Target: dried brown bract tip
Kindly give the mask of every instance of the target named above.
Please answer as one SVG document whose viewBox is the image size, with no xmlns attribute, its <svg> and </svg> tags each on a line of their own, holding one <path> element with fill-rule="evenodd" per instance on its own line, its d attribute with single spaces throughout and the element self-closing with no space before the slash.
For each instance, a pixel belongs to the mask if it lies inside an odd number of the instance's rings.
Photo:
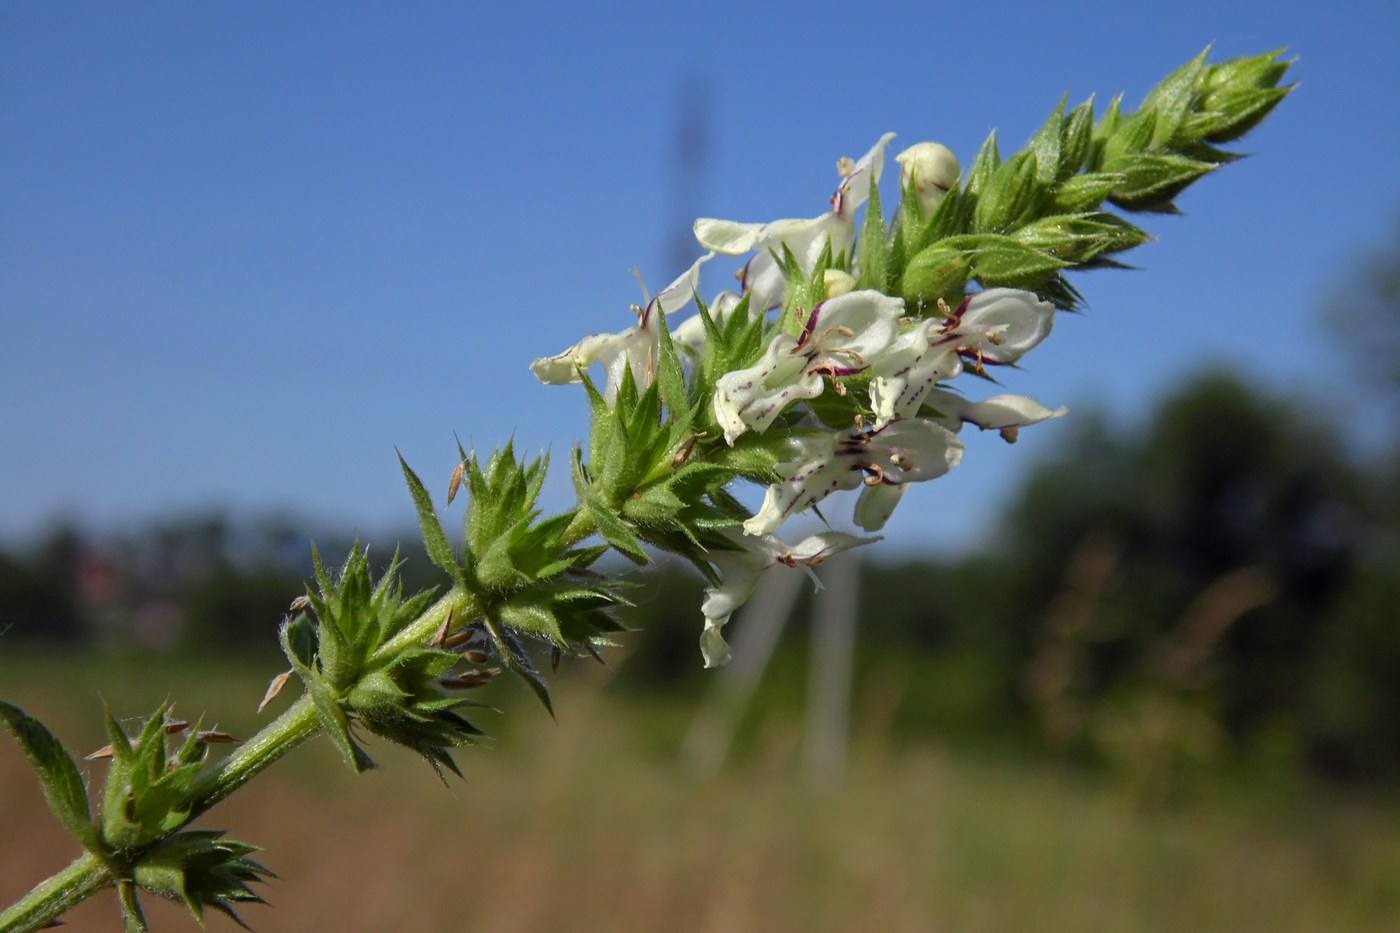
<svg viewBox="0 0 1400 933">
<path fill-rule="evenodd" d="M 257 711 L 260 714 L 266 706 L 280 693 L 292 675 L 292 671 L 288 670 L 274 677 L 269 684 L 264 696 L 258 706 Z"/>
<path fill-rule="evenodd" d="M 493 678 L 501 673 L 501 669 L 496 667 L 465 671 L 458 674 L 440 678 L 439 682 L 445 688 L 463 690 L 472 689 L 483 686 L 490 682 Z"/>
<path fill-rule="evenodd" d="M 436 648 L 443 648 L 448 640 L 450 630 L 453 616 L 452 608 L 450 606 L 443 621 L 429 641 L 430 646 Z"/>
<path fill-rule="evenodd" d="M 465 463 L 459 463 L 455 468 L 450 479 L 447 497 L 447 504 L 451 504 L 460 488 L 465 468 Z"/>
</svg>

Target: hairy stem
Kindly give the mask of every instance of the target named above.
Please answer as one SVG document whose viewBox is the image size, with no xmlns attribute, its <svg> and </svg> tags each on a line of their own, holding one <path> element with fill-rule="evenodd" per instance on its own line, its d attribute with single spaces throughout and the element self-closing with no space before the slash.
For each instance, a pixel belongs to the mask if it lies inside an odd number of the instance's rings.
<svg viewBox="0 0 1400 933">
<path fill-rule="evenodd" d="M 433 636 L 450 614 L 458 623 L 465 623 L 474 619 L 480 612 L 473 597 L 459 587 L 455 587 L 441 597 L 420 616 L 401 631 L 378 648 L 371 659 L 371 664 L 384 661 L 408 648 L 423 644 Z"/>
<path fill-rule="evenodd" d="M 303 694 L 293 705 L 217 765 L 195 785 L 190 813 L 191 820 L 210 809 L 292 750 L 316 735 L 321 730 L 317 715 L 309 696 Z"/>
<path fill-rule="evenodd" d="M 95 855 L 85 852 L 70 865 L 34 887 L 29 893 L 0 913 L 0 933 L 24 933 L 49 926 L 65 912 L 114 882 L 109 871 Z"/>
</svg>

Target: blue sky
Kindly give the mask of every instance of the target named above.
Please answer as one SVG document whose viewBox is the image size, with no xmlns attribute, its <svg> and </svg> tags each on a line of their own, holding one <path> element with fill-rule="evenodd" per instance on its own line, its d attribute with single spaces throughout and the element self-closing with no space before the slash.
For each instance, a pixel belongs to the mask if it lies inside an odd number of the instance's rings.
<svg viewBox="0 0 1400 933">
<path fill-rule="evenodd" d="M 1100 406 L 1130 420 L 1188 371 L 1223 362 L 1286 392 L 1346 391 L 1318 311 L 1343 284 L 1352 258 L 1383 240 L 1400 205 L 1399 15 L 1389 3 L 972 4 L 526 4 L 480 12 L 478 4 L 9 2 L 0 7 L 0 541 L 20 539 L 63 517 L 106 532 L 178 509 L 292 510 L 371 534 L 412 521 L 393 448 L 443 489 L 455 456 L 453 432 L 484 452 L 513 435 L 519 447 L 564 452 L 586 430 L 581 392 L 536 384 L 527 365 L 591 332 L 623 329 L 638 293 L 633 266 L 657 289 L 679 272 L 671 243 L 695 213 L 749 221 L 820 214 L 835 183 L 835 158 L 860 155 L 884 130 L 899 132 L 892 151 L 925 138 L 945 142 L 967 163 L 992 128 L 1013 152 L 1068 91 L 1071 103 L 1124 91 L 1128 103 L 1210 42 L 1218 59 L 1289 47 L 1300 88 L 1240 147 L 1256 155 L 1208 177 L 1180 201 L 1186 216 L 1146 219 L 1160 239 L 1133 254 L 1141 270 L 1080 276 L 1090 313 L 1066 318 L 1006 384 L 1051 405 Z M 1028 430 L 1014 449 L 977 437 L 958 471 L 908 496 L 887 533 L 898 545 L 954 548 L 977 536 L 1025 465 L 1065 427 L 1062 421 Z M 704 86 L 709 125 L 703 170 L 681 189 L 675 153 L 683 87 Z M 548 488 L 553 506 L 566 505 L 566 476 Z M 710 264 L 702 292 L 726 284 Z"/>
</svg>

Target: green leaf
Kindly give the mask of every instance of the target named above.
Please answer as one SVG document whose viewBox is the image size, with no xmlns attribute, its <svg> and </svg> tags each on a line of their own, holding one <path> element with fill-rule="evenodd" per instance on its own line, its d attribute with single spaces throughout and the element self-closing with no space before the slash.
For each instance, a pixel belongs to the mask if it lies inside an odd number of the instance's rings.
<svg viewBox="0 0 1400 933">
<path fill-rule="evenodd" d="M 341 756 L 347 767 L 357 773 L 375 768 L 374 762 L 354 741 L 349 732 L 349 722 L 340 702 L 313 666 L 302 663 L 288 640 L 288 627 L 283 627 L 281 634 L 284 653 L 302 681 L 315 707 L 322 726 L 327 736 Z"/>
<path fill-rule="evenodd" d="M 1142 152 L 1148 148 L 1153 137 L 1157 117 L 1153 110 L 1140 110 L 1135 114 L 1127 117 L 1105 143 L 1102 167 L 1104 171 L 1121 171 L 1124 160 Z"/>
<path fill-rule="evenodd" d="M 1152 135 L 1147 146 L 1138 148 L 1162 149 L 1178 141 L 1178 132 L 1183 121 L 1193 108 L 1205 69 L 1206 49 L 1193 59 L 1179 67 L 1160 82 L 1145 98 L 1139 110 L 1144 111 L 1151 110 L 1155 112 Z"/>
<path fill-rule="evenodd" d="M 130 881 L 123 880 L 116 883 L 119 908 L 123 923 L 124 933 L 149 933 L 149 927 L 142 911 L 137 896 L 137 886 Z"/>
<path fill-rule="evenodd" d="M 1097 208 L 1107 199 L 1114 189 L 1124 181 L 1124 175 L 1116 172 L 1093 172 L 1072 176 L 1053 189 L 1047 207 L 1048 212 L 1061 214 L 1076 213 Z"/>
<path fill-rule="evenodd" d="M 658 307 L 655 312 L 657 316 L 659 335 L 659 351 L 657 381 L 661 402 L 673 417 L 680 417 L 688 411 L 689 405 L 683 368 L 670 333 L 665 313 Z"/>
<path fill-rule="evenodd" d="M 1092 101 L 1086 101 L 1071 112 L 1065 122 L 1064 127 L 1060 168 L 1054 179 L 1057 183 L 1062 183 L 1076 175 L 1088 157 L 1092 143 L 1094 117 Z"/>
<path fill-rule="evenodd" d="M 1102 253 L 1120 251 L 1140 245 L 1151 238 L 1144 231 L 1110 213 L 1092 213 L 1054 215 L 1042 218 L 1021 228 L 1012 236 L 1016 241 L 1076 264 L 1085 263 Z"/>
<path fill-rule="evenodd" d="M 458 582 L 465 584 L 463 571 L 443 530 L 432 503 L 430 495 L 415 473 L 409 467 L 400 453 L 399 460 L 418 515 L 425 545 L 429 558 Z"/>
<path fill-rule="evenodd" d="M 1137 154 L 1120 160 L 1118 168 L 1125 176 L 1110 196 L 1113 203 L 1130 210 L 1149 210 L 1175 212 L 1171 200 L 1187 186 L 1216 168 L 1216 164 L 1200 162 L 1184 156 L 1170 155 Z"/>
<path fill-rule="evenodd" d="M 931 306 L 940 297 L 944 297 L 960 293 L 971 274 L 972 262 L 967 250 L 951 248 L 936 243 L 915 256 L 905 270 L 902 280 L 902 294 L 909 306 L 909 310 L 917 316 L 924 316 L 924 306 Z"/>
<path fill-rule="evenodd" d="M 502 603 L 497 610 L 500 621 L 511 628 L 532 634 L 562 645 L 563 639 L 558 620 L 553 610 L 551 594 L 547 592 L 526 591 Z"/>
<path fill-rule="evenodd" d="M 985 244 L 978 248 L 973 259 L 974 274 L 984 286 L 1003 286 L 1024 288 L 1033 290 L 1055 272 L 1071 264 L 1044 251 L 1020 243 L 1008 237 L 985 237 Z"/>
<path fill-rule="evenodd" d="M 601 537 L 620 553 L 638 565 L 649 564 L 649 557 L 634 534 L 624 521 L 606 503 L 598 502 L 595 497 L 586 504 Z"/>
<path fill-rule="evenodd" d="M 395 683 L 393 679 L 384 669 L 368 673 L 359 679 L 349 692 L 346 699 L 348 706 L 357 713 L 382 709 L 392 709 L 401 706 L 410 695 Z"/>
<path fill-rule="evenodd" d="M 240 926 L 246 927 L 233 909 L 235 904 L 264 902 L 249 886 L 272 875 L 270 871 L 248 857 L 257 848 L 247 844 L 223 838 L 219 831 L 190 831 L 172 835 L 144 854 L 134 868 L 133 879 L 141 889 L 184 904 L 196 921 L 202 923 L 204 908 L 211 907 L 223 913 Z"/>
<path fill-rule="evenodd" d="M 1023 151 L 1013 156 L 1001 165 L 979 196 L 973 218 L 973 231 L 980 233 L 1000 233 L 1012 230 L 1034 214 L 1048 186 L 1040 181 L 1037 157 L 1033 152 Z"/>
<path fill-rule="evenodd" d="M 551 695 L 547 684 L 535 669 L 519 640 L 499 623 L 488 616 L 484 622 L 498 649 L 498 653 L 512 672 L 523 679 L 552 717 L 555 717 Z"/>
<path fill-rule="evenodd" d="M 984 142 L 975 158 L 969 173 L 965 188 L 968 194 L 978 199 L 987 187 L 1001 164 L 996 134 L 992 132 Z"/>
<path fill-rule="evenodd" d="M 1043 184 L 1050 184 L 1060 177 L 1062 159 L 1064 154 L 1065 105 L 1066 99 L 1063 95 L 1055 110 L 1028 142 L 1026 147 L 1034 157 L 1037 177 Z"/>
<path fill-rule="evenodd" d="M 860 264 L 860 274 L 855 288 L 883 290 L 886 286 L 888 265 L 888 246 L 878 187 L 872 180 L 863 220 L 858 249 Z"/>
<path fill-rule="evenodd" d="M 1253 128 L 1261 121 L 1293 90 L 1293 85 L 1285 88 L 1232 88 L 1212 97 L 1209 102 L 1210 110 L 1198 131 L 1200 137 L 1212 143 L 1225 143 L 1235 140 Z"/>
<path fill-rule="evenodd" d="M 1116 95 L 1110 102 L 1109 107 L 1095 125 L 1090 150 L 1085 162 L 1085 171 L 1098 171 L 1103 170 L 1109 154 L 1108 149 L 1109 141 L 1113 139 L 1122 123 L 1121 95 Z"/>
<path fill-rule="evenodd" d="M 85 848 L 92 849 L 98 842 L 97 830 L 92 823 L 86 789 L 73 758 L 62 744 L 42 723 L 11 704 L 0 701 L 0 720 L 14 737 L 39 777 L 45 797 L 51 809 L 60 822 Z"/>
</svg>

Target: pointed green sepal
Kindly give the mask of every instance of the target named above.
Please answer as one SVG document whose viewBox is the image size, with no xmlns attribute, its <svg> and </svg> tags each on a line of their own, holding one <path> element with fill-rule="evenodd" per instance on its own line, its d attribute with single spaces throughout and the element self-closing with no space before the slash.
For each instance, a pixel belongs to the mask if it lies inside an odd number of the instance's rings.
<svg viewBox="0 0 1400 933">
<path fill-rule="evenodd" d="M 428 492 L 419 478 L 408 466 L 402 455 L 397 454 L 416 509 L 426 550 L 430 559 L 459 583 L 465 583 L 463 570 L 443 530 Z"/>
</svg>

